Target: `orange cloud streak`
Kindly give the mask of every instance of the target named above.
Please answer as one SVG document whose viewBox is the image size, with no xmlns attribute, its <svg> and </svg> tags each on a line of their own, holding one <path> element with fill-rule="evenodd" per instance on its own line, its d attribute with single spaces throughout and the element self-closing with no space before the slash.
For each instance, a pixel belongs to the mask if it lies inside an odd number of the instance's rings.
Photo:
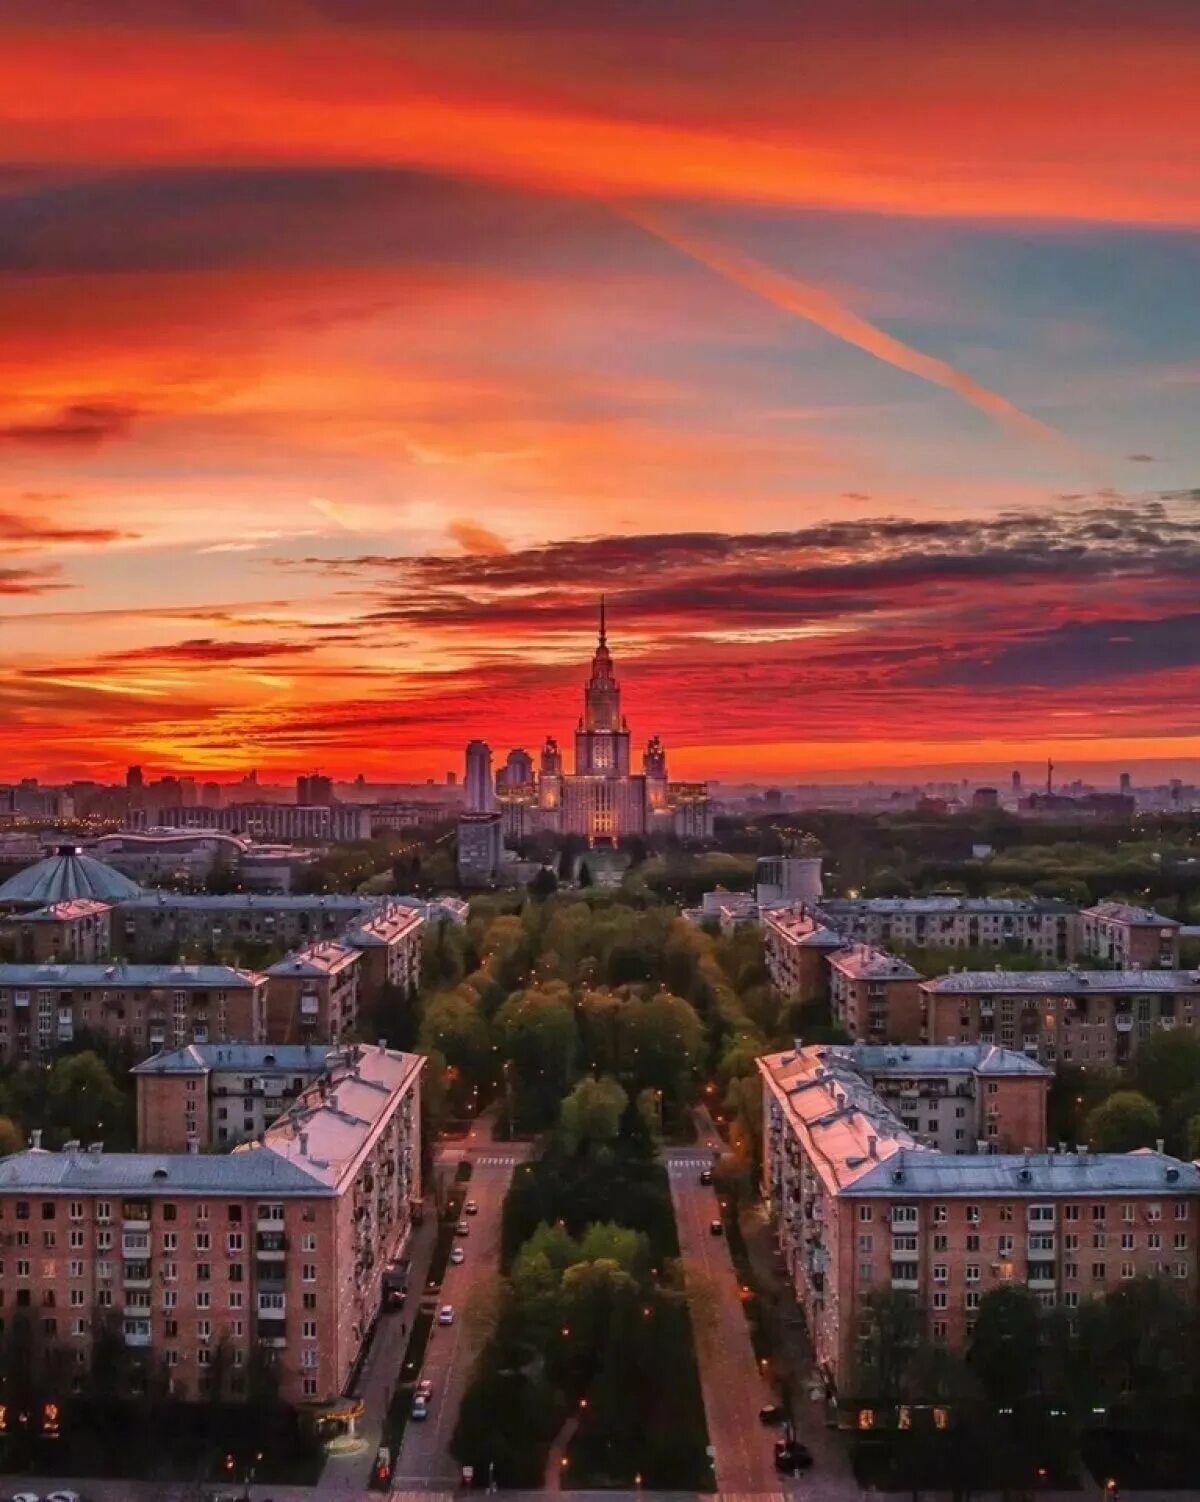
<svg viewBox="0 0 1200 1502">
<path fill-rule="evenodd" d="M 915 348 L 888 334 L 837 301 L 823 288 L 778 271 L 745 255 L 729 251 L 706 238 L 687 234 L 663 224 L 659 219 L 623 206 L 616 211 L 679 251 L 736 284 L 886 363 L 952 392 L 993 419 L 1024 436 L 1052 446 L 1061 453 L 1076 453 L 1063 434 L 1017 407 L 1010 399 L 985 387 L 949 363 Z"/>
</svg>

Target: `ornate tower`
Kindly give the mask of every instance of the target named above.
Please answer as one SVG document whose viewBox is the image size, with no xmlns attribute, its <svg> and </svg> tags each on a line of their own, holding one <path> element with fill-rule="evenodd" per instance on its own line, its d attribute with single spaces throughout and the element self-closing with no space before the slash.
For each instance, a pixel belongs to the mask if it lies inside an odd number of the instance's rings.
<svg viewBox="0 0 1200 1502">
<path fill-rule="evenodd" d="M 575 739 L 575 774 L 596 775 L 609 778 L 628 777 L 630 768 L 629 730 L 620 711 L 620 689 L 614 675 L 612 659 L 607 644 L 605 600 L 601 596 L 598 644 L 593 657 L 591 675 L 584 688 L 584 713 L 578 724 Z"/>
</svg>

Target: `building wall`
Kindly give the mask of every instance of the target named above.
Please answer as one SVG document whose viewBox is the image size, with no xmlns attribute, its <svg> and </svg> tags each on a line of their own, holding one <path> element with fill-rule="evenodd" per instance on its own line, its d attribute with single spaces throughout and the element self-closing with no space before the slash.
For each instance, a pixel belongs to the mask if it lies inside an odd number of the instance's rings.
<svg viewBox="0 0 1200 1502">
<path fill-rule="evenodd" d="M 358 957 L 357 951 L 355 961 L 331 972 L 319 974 L 270 974 L 267 983 L 267 1028 L 265 1041 L 277 1043 L 340 1042 L 344 1036 L 352 1036 L 357 1019 Z"/>
<path fill-rule="evenodd" d="M 919 978 L 882 978 L 849 976 L 831 962 L 829 983 L 834 1020 L 842 1024 L 854 1039 L 879 1042 L 885 1041 L 915 1043 L 921 1041 L 923 1020 L 922 996 Z"/>
<path fill-rule="evenodd" d="M 207 898 L 197 902 L 175 894 L 165 893 L 120 905 L 115 912 L 112 943 L 115 951 L 131 961 L 173 960 L 184 950 L 220 948 L 237 939 L 276 944 L 288 949 L 335 937 L 350 923 L 379 908 L 378 898 L 356 897 L 314 897 L 273 902 L 270 895 L 235 894 L 223 899 Z"/>
<path fill-rule="evenodd" d="M 67 966 L 58 974 L 33 983 L 7 984 L 0 972 L 0 1063 L 18 1063 L 44 1058 L 84 1029 L 101 1033 L 128 1046 L 140 1057 L 193 1041 L 265 1041 L 266 982 L 258 977 L 250 984 L 223 988 L 161 984 L 140 986 L 115 982 L 105 986 L 73 979 Z"/>
<path fill-rule="evenodd" d="M 1179 926 L 1169 922 L 1158 925 L 1132 923 L 1085 910 L 1080 917 L 1081 951 L 1103 964 L 1120 969 L 1173 969 L 1179 966 Z"/>
<path fill-rule="evenodd" d="M 202 1151 L 213 1145 L 208 1104 L 208 1076 L 197 1073 L 186 1075 L 137 1075 L 137 1151 L 142 1152 L 186 1153 L 193 1139 Z"/>
</svg>

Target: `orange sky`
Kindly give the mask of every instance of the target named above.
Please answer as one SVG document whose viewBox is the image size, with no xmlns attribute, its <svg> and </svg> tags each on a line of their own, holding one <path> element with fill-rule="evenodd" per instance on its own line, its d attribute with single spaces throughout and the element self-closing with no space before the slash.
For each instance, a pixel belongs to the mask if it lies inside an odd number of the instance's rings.
<svg viewBox="0 0 1200 1502">
<path fill-rule="evenodd" d="M 508 15 L 483 3 L 143 0 L 0 0 L 0 774 L 120 776 L 129 762 L 190 771 L 440 776 L 481 733 L 501 752 L 572 728 L 598 591 L 605 589 L 634 736 L 664 735 L 676 775 L 797 776 L 910 765 L 1102 760 L 1200 756 L 1196 396 L 1200 358 L 1194 270 L 1200 219 L 1200 18 L 1185 4 L 1042 6 L 805 7 L 697 0 L 678 29 L 654 6 L 530 5 Z"/>
</svg>

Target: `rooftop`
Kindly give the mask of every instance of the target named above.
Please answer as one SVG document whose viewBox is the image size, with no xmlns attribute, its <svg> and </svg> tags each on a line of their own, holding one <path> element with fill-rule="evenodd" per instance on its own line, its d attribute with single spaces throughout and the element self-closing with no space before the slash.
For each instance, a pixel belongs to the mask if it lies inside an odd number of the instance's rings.
<svg viewBox="0 0 1200 1502">
<path fill-rule="evenodd" d="M 322 1044 L 193 1043 L 180 1048 L 161 1052 L 133 1067 L 131 1073 L 138 1075 L 199 1075 L 219 1070 L 250 1071 L 256 1074 L 287 1074 L 326 1068 L 337 1050 Z"/>
<path fill-rule="evenodd" d="M 1097 903 L 1083 911 L 1083 916 L 1104 921 L 1117 922 L 1135 926 L 1175 929 L 1181 927 L 1177 921 L 1152 910 L 1125 903 L 1105 901 Z"/>
<path fill-rule="evenodd" d="M 1200 1167 L 1158 1152 L 1142 1149 L 1134 1152 L 1097 1154 L 1084 1152 L 954 1155 L 944 1153 L 902 1150 L 886 1163 L 876 1164 L 856 1181 L 849 1192 L 856 1194 L 923 1195 L 950 1196 L 1110 1194 L 1159 1195 L 1187 1190 L 1200 1194 Z"/>
<path fill-rule="evenodd" d="M 342 1055 L 326 1077 L 310 1086 L 258 1142 L 244 1144 L 228 1154 L 122 1154 L 69 1149 L 56 1153 L 33 1149 L 0 1160 L 0 1191 L 85 1192 L 248 1195 L 333 1195 L 373 1140 L 377 1126 L 402 1092 L 415 1083 L 425 1059 L 375 1046 L 361 1046 Z"/>
<path fill-rule="evenodd" d="M 922 990 L 945 994 L 969 994 L 980 992 L 1015 994 L 1085 995 L 1089 994 L 1104 995 L 1126 993 L 1200 991 L 1200 972 L 1156 969 L 1121 971 L 1072 969 L 1045 971 L 1020 971 L 998 968 L 990 971 L 958 971 L 920 983 Z"/>
<path fill-rule="evenodd" d="M 21 923 L 38 922 L 64 922 L 90 916 L 94 916 L 111 911 L 112 903 L 91 898 L 78 898 L 55 902 L 30 912 L 21 913 Z"/>
<path fill-rule="evenodd" d="M 386 945 L 421 927 L 424 921 L 422 913 L 414 908 L 390 903 L 353 924 L 344 935 L 345 942 L 357 948 Z"/>
<path fill-rule="evenodd" d="M 303 976 L 320 976 L 334 974 L 359 960 L 359 950 L 336 940 L 321 941 L 287 956 L 268 968 L 266 975 L 276 977 Z"/>
<path fill-rule="evenodd" d="M 0 885 L 0 906 L 24 906 L 38 908 L 64 901 L 86 898 L 110 904 L 141 897 L 142 889 L 113 867 L 82 853 L 76 846 L 62 845 L 54 854 L 22 870 Z"/>
<path fill-rule="evenodd" d="M 860 944 L 851 946 L 831 955 L 828 964 L 852 978 L 867 979 L 920 980 L 922 976 L 911 964 L 899 957 L 869 946 Z"/>
<path fill-rule="evenodd" d="M 821 924 L 807 908 L 791 906 L 779 908 L 763 908 L 762 913 L 763 926 L 775 929 L 790 943 L 800 945 L 834 949 L 842 948 L 846 942 L 843 938 L 825 925 Z"/>
<path fill-rule="evenodd" d="M 968 913 L 999 916 L 1050 913 L 1070 913 L 1076 911 L 1071 904 L 1048 898 L 977 898 L 943 895 L 943 896 L 880 898 L 826 898 L 820 904 L 820 911 L 828 914 L 901 915 Z"/>
<path fill-rule="evenodd" d="M 138 888 L 137 895 L 121 902 L 122 909 L 172 908 L 187 911 L 221 911 L 259 909 L 284 912 L 307 912 L 317 909 L 353 917 L 378 906 L 381 899 L 357 894 L 284 895 L 247 893 L 217 894 L 186 894 L 164 891 L 142 893 Z"/>
<path fill-rule="evenodd" d="M 186 989 L 190 987 L 231 989 L 256 986 L 263 978 L 254 972 L 217 964 L 176 964 L 66 963 L 48 962 L 41 964 L 0 964 L 0 987 L 69 985 L 105 988 L 138 987 L 156 987 Z"/>
<path fill-rule="evenodd" d="M 906 1076 L 977 1073 L 991 1076 L 1016 1075 L 1052 1078 L 1054 1072 L 1020 1052 L 988 1044 L 958 1045 L 882 1045 L 857 1043 L 852 1045 L 826 1046 L 825 1053 L 843 1058 L 856 1070 L 871 1076 L 894 1074 Z"/>
</svg>

